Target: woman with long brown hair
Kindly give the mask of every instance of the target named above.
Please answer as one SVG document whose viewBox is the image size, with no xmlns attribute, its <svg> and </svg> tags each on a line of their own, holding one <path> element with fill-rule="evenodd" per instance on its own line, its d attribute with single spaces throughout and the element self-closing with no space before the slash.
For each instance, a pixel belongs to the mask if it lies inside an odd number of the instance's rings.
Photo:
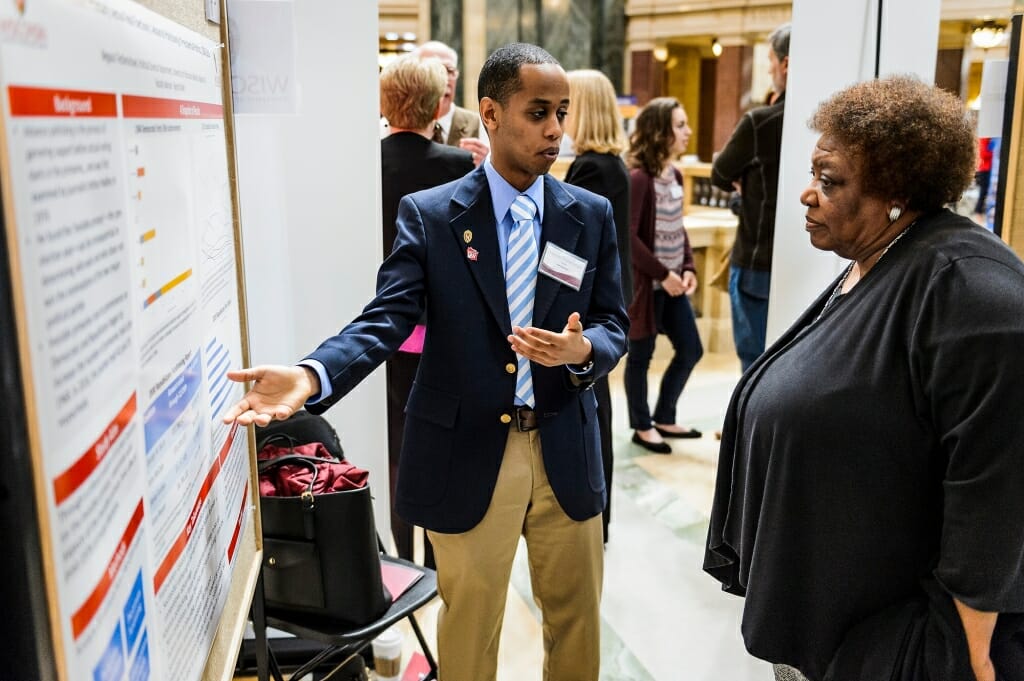
<svg viewBox="0 0 1024 681">
<path fill-rule="evenodd" d="M 628 156 L 631 181 L 631 236 L 634 294 L 629 310 L 630 324 L 628 354 L 625 373 L 626 392 L 631 426 L 634 430 L 633 442 L 655 453 L 671 454 L 671 448 L 664 438 L 699 438 L 701 431 L 676 424 L 676 405 L 692 370 L 704 353 L 688 296 L 696 290 L 697 282 L 692 251 L 683 222 L 684 201 L 682 175 L 671 162 L 685 152 L 691 133 L 686 112 L 674 97 L 660 97 L 650 101 L 638 114 Z M 672 343 L 674 354 L 663 375 L 653 417 L 648 404 L 648 371 L 658 333 L 664 333 Z"/>
</svg>

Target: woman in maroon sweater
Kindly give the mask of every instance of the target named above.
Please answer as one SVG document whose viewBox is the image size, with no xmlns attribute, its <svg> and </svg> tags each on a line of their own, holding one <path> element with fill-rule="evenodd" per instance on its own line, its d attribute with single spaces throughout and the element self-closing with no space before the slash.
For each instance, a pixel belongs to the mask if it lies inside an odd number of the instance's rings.
<svg viewBox="0 0 1024 681">
<path fill-rule="evenodd" d="M 630 223 L 634 288 L 634 297 L 629 309 L 630 324 L 628 357 L 625 372 L 626 393 L 631 426 L 634 430 L 633 442 L 653 452 L 667 454 L 672 450 L 664 438 L 699 438 L 700 431 L 676 425 L 676 405 L 692 369 L 704 353 L 688 296 L 696 290 L 697 281 L 691 247 L 683 223 L 683 194 L 682 175 L 670 162 L 684 153 L 691 134 L 685 111 L 676 98 L 662 97 L 650 101 L 638 114 L 635 131 L 630 140 L 629 163 L 631 167 Z M 672 343 L 674 355 L 663 375 L 653 417 L 648 404 L 647 375 L 658 332 L 664 333 Z"/>
</svg>

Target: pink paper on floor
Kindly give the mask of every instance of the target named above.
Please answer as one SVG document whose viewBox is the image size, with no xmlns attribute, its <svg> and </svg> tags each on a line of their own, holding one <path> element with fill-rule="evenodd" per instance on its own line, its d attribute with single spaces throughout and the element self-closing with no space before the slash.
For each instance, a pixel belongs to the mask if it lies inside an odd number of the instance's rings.
<svg viewBox="0 0 1024 681">
<path fill-rule="evenodd" d="M 429 664 L 424 656 L 419 652 L 414 652 L 411 657 L 410 661 L 402 677 L 401 681 L 421 681 L 429 674 L 430 670 Z"/>
</svg>

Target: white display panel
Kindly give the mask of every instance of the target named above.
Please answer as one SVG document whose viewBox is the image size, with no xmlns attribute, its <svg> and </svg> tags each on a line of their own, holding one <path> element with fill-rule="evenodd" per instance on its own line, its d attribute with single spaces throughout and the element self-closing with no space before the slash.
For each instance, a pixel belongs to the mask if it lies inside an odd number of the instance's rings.
<svg viewBox="0 0 1024 681">
<path fill-rule="evenodd" d="M 65 678 L 113 681 L 200 679 L 224 607 L 240 532 L 252 523 L 246 433 L 220 424 L 219 415 L 243 390 L 224 375 L 243 363 L 237 273 L 218 45 L 132 3 L 113 0 L 83 2 L 31 0 L 0 5 L 0 88 L 2 92 L 6 228 L 22 300 L 16 301 L 31 367 L 23 367 L 38 435 L 37 467 L 43 483 L 52 566 Z"/>
<path fill-rule="evenodd" d="M 810 156 L 819 135 L 807 128 L 807 122 L 820 103 L 842 88 L 874 77 L 877 56 L 879 75 L 912 74 L 929 83 L 934 80 L 940 9 L 940 0 L 919 0 L 915 2 L 884 2 L 880 25 L 877 0 L 847 0 L 841 3 L 826 3 L 819 0 L 794 0 L 783 140 L 780 168 L 766 344 L 771 345 L 843 269 L 847 263 L 833 254 L 813 248 L 803 227 L 805 211 L 799 196 L 809 182 Z"/>
</svg>

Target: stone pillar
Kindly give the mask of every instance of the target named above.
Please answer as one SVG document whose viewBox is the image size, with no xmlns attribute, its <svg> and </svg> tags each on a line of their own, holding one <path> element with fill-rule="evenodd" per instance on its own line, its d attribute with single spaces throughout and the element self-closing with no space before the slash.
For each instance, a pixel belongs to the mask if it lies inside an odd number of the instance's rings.
<svg viewBox="0 0 1024 681">
<path fill-rule="evenodd" d="M 723 66 L 720 59 L 710 58 L 701 58 L 700 63 L 700 94 L 698 102 L 698 111 L 690 128 L 695 128 L 697 137 L 696 152 L 701 161 L 710 162 L 714 151 L 722 147 L 716 146 L 719 112 L 719 88 L 717 75 Z"/>
<path fill-rule="evenodd" d="M 630 54 L 631 92 L 636 98 L 638 106 L 642 106 L 652 99 L 662 95 L 664 91 L 664 64 L 654 58 L 653 50 L 635 50 Z"/>
<path fill-rule="evenodd" d="M 724 46 L 721 56 L 717 59 L 717 67 L 714 74 L 714 110 L 712 142 L 713 151 L 721 150 L 727 142 L 740 118 L 751 101 L 751 73 L 753 58 L 753 49 L 750 45 Z M 708 160 L 701 154 L 702 160 Z"/>
<path fill-rule="evenodd" d="M 486 57 L 497 48 L 512 42 L 525 42 L 539 45 L 552 54 L 566 70 L 588 68 L 600 69 L 610 78 L 617 91 L 622 88 L 622 47 L 625 41 L 625 0 L 501 0 L 432 0 L 432 26 L 436 39 L 451 43 L 437 32 L 444 27 L 439 15 L 449 10 L 449 2 L 460 7 L 463 24 L 459 42 L 465 49 L 460 51 L 463 57 L 463 78 L 475 80 Z M 470 94 L 470 80 L 460 80 L 460 90 Z"/>
<path fill-rule="evenodd" d="M 939 49 L 937 53 L 935 76 L 935 85 L 957 95 L 961 95 L 961 71 L 964 51 L 961 47 L 956 49 Z"/>
<path fill-rule="evenodd" d="M 433 0 L 431 4 L 430 17 L 430 39 L 442 42 L 451 47 L 460 57 L 460 69 L 461 69 L 463 49 L 463 16 L 461 0 Z M 456 86 L 454 101 L 458 103 L 462 100 L 463 85 L 461 77 Z M 420 41 L 425 42 L 426 39 Z"/>
<path fill-rule="evenodd" d="M 617 93 L 623 93 L 625 29 L 626 22 L 625 7 L 625 0 L 595 0 L 594 5 L 593 33 L 591 51 L 591 67 L 603 71 L 610 79 Z"/>
<path fill-rule="evenodd" d="M 486 0 L 462 0 L 463 12 L 463 50 L 460 61 L 460 86 L 463 93 L 462 106 L 474 111 L 478 111 L 478 102 L 477 83 L 479 72 L 489 53 L 487 48 L 484 28 L 487 20 L 487 7 Z"/>
<path fill-rule="evenodd" d="M 591 56 L 592 24 L 593 16 L 591 10 L 594 0 L 542 0 L 541 33 L 540 45 L 558 59 L 564 68 L 568 70 L 592 67 Z"/>
</svg>

